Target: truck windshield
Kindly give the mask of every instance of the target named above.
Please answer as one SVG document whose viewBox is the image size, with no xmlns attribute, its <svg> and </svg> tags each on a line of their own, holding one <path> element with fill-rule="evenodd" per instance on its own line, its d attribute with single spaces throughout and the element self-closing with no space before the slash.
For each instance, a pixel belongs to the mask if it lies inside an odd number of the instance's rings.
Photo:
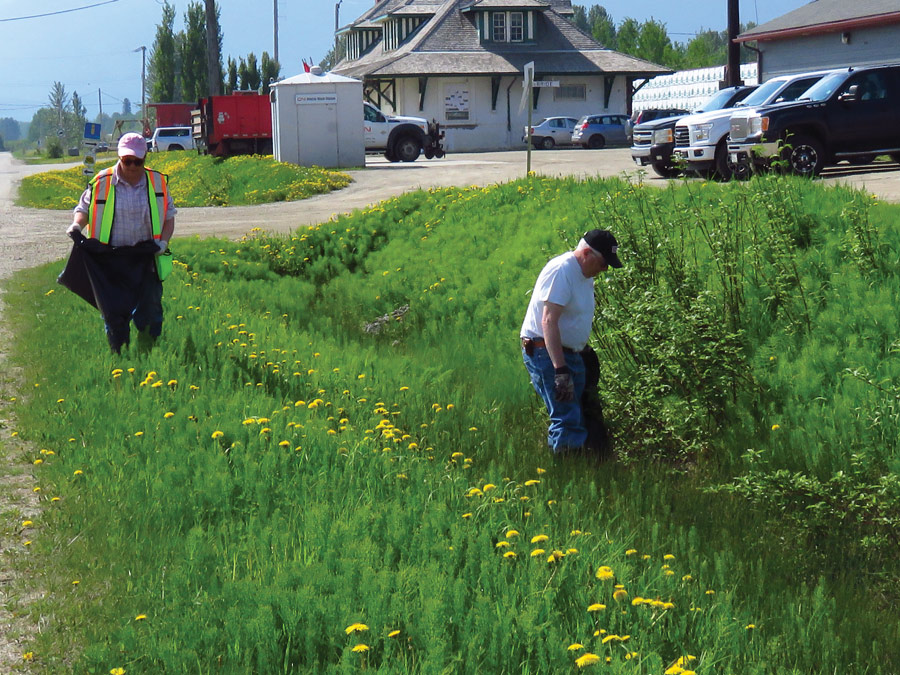
<svg viewBox="0 0 900 675">
<path fill-rule="evenodd" d="M 800 100 L 809 100 L 819 102 L 828 99 L 848 77 L 848 72 L 832 73 L 825 77 L 806 91 Z"/>
<path fill-rule="evenodd" d="M 708 100 L 701 108 L 696 111 L 697 113 L 723 109 L 735 104 L 733 99 L 739 100 L 747 96 L 753 90 L 750 88 L 745 89 L 736 95 L 736 89 L 732 87 L 721 90 Z"/>
<path fill-rule="evenodd" d="M 785 80 L 770 80 L 758 88 L 754 91 L 742 101 L 736 104 L 735 107 L 752 106 L 758 106 L 767 103 L 772 96 L 774 96 L 785 83 Z"/>
</svg>

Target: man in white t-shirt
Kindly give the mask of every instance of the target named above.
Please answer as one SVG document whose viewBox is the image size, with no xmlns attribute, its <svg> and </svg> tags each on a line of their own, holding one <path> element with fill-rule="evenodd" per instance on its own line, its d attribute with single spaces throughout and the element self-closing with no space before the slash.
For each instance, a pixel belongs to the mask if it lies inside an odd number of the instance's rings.
<svg viewBox="0 0 900 675">
<path fill-rule="evenodd" d="M 581 401 L 585 385 L 585 366 L 580 352 L 585 349 L 590 335 L 594 312 L 594 277 L 610 267 L 621 268 L 622 264 L 617 255 L 618 242 L 609 231 L 596 229 L 586 232 L 574 250 L 551 259 L 538 276 L 520 332 L 524 361 L 534 387 L 545 403 L 550 417 L 548 444 L 554 455 L 583 448 L 588 438 Z"/>
</svg>

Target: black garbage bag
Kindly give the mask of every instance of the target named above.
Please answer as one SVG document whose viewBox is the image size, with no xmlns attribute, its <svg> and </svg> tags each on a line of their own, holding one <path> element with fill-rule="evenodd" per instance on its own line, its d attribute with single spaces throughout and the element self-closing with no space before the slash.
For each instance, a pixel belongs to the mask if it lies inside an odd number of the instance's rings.
<svg viewBox="0 0 900 675">
<path fill-rule="evenodd" d="M 610 457 L 612 450 L 610 439 L 607 428 L 604 422 L 602 404 L 598 390 L 600 373 L 598 356 L 592 347 L 588 344 L 581 353 L 585 368 L 585 386 L 581 401 L 583 416 L 588 435 L 585 446 L 588 451 L 596 454 L 602 458 Z"/>
<path fill-rule="evenodd" d="M 74 245 L 66 265 L 57 281 L 98 309 L 107 323 L 123 318 L 127 321 L 139 301 L 142 287 L 149 275 L 156 275 L 154 257 L 159 247 L 151 239 L 132 246 L 113 247 L 102 243 L 95 239 L 89 239 L 77 232 L 72 234 Z"/>
</svg>

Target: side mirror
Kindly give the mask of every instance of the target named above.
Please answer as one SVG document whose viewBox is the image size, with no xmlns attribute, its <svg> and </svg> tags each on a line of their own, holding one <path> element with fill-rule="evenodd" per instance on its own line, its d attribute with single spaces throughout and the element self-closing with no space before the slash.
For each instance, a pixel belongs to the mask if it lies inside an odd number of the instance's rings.
<svg viewBox="0 0 900 675">
<path fill-rule="evenodd" d="M 838 100 L 842 102 L 855 102 L 858 98 L 858 85 L 851 85 L 847 91 L 839 95 Z"/>
</svg>

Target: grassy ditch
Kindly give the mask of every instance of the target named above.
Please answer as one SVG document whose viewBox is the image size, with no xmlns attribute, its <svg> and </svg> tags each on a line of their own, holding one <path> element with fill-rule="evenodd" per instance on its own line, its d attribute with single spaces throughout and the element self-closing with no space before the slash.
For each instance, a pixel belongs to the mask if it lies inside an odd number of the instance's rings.
<svg viewBox="0 0 900 675">
<path fill-rule="evenodd" d="M 684 184 L 659 191 L 619 182 L 534 178 L 497 186 L 412 193 L 286 237 L 256 232 L 241 241 L 182 240 L 176 270 L 165 286 L 166 327 L 158 347 L 110 356 L 93 309 L 53 284 L 59 264 L 20 273 L 4 295 L 18 337 L 12 353 L 26 369 L 27 393 L 16 402 L 20 436 L 33 444 L 33 479 L 46 508 L 21 534 L 49 596 L 34 609 L 53 620 L 29 649 L 46 672 L 354 672 L 556 672 L 596 663 L 610 673 L 894 673 L 900 671 L 897 563 L 898 315 L 891 309 L 899 288 L 897 209 L 852 190 L 772 177 L 733 185 Z M 595 341 L 602 363 L 601 389 L 620 461 L 555 460 L 546 453 L 544 413 L 521 364 L 517 336 L 528 293 L 543 263 L 598 223 L 616 231 L 626 267 L 598 278 Z"/>
<path fill-rule="evenodd" d="M 351 182 L 350 178 L 346 173 L 314 167 L 308 168 L 277 162 L 270 156 L 242 156 L 223 159 L 189 153 L 174 153 L 147 153 L 147 166 L 168 175 L 173 198 L 178 207 L 248 205 L 284 201 L 293 201 L 343 188 Z M 82 166 L 65 170 L 43 172 L 22 179 L 17 203 L 21 206 L 50 209 L 73 209 L 88 182 L 82 174 Z M 114 161 L 99 161 L 96 168 L 101 169 L 113 165 Z"/>
</svg>

